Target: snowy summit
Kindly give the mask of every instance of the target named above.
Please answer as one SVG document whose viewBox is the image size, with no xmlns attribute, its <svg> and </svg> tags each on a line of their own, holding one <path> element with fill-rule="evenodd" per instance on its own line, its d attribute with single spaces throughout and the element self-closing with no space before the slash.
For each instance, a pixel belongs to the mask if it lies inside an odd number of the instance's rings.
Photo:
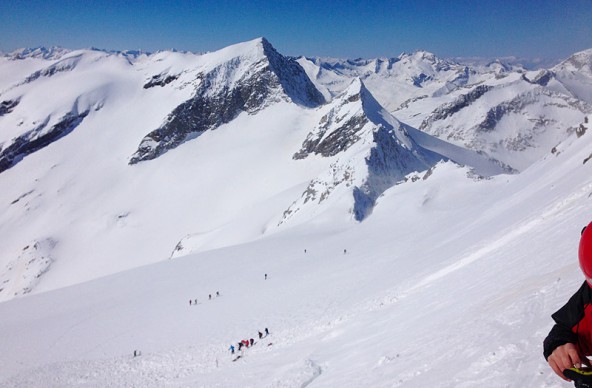
<svg viewBox="0 0 592 388">
<path fill-rule="evenodd" d="M 584 282 L 576 259 L 581 228 L 591 222 L 590 201 L 592 197 L 592 51 L 579 52 L 552 68 L 531 70 L 498 62 L 472 66 L 422 51 L 390 58 L 348 60 L 283 56 L 264 37 L 203 54 L 167 51 L 153 53 L 53 48 L 22 49 L 0 57 L 0 349 L 0 385 L 10 387 L 119 386 L 162 387 L 565 387 L 542 357 L 542 343 L 553 323 L 551 316 Z"/>
</svg>

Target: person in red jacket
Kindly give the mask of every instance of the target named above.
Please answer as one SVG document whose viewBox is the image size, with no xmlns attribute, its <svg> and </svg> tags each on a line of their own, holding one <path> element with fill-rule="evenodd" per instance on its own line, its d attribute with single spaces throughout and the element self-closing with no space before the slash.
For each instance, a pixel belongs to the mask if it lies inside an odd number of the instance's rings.
<svg viewBox="0 0 592 388">
<path fill-rule="evenodd" d="M 564 371 L 574 367 L 580 369 L 584 365 L 590 368 L 591 364 L 587 357 L 592 355 L 592 222 L 582 230 L 578 254 L 580 267 L 586 279 L 579 289 L 564 306 L 552 315 L 555 324 L 544 341 L 544 356 L 550 366 L 557 375 L 567 381 L 572 381 L 564 375 Z"/>
</svg>

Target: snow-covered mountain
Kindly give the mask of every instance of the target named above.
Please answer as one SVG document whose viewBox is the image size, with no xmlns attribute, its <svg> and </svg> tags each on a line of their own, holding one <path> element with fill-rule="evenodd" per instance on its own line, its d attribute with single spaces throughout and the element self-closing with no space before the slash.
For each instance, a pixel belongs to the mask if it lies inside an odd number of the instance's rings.
<svg viewBox="0 0 592 388">
<path fill-rule="evenodd" d="M 0 58 L 0 305 L 1 384 L 8 386 L 370 386 L 559 386 L 540 354 L 540 344 L 551 323 L 549 316 L 582 281 L 574 259 L 579 231 L 589 220 L 592 100 L 587 85 L 592 85 L 590 51 L 581 52 L 552 68 L 532 71 L 500 61 L 472 67 L 420 51 L 390 59 L 346 60 L 282 56 L 264 37 L 205 54 L 164 51 L 155 53 L 26 48 Z M 240 338 L 254 336 L 267 325 L 272 333 L 234 362 L 225 349 Z M 142 357 L 129 357 L 137 348 Z"/>
<path fill-rule="evenodd" d="M 346 187 L 346 195 L 354 198 L 353 213 L 356 220 L 361 221 L 369 215 L 378 197 L 387 189 L 395 184 L 404 180 L 405 176 L 414 172 L 427 171 L 445 157 L 433 153 L 418 146 L 399 122 L 381 107 L 361 81 L 357 78 L 345 91 L 326 107 L 326 111 L 319 123 L 307 137 L 299 151 L 294 155 L 294 159 L 303 159 L 312 154 L 328 158 L 339 155 L 328 171 L 312 181 L 304 192 L 301 198 L 286 211 L 286 217 L 291 217 L 307 203 L 317 205 L 326 200 L 340 185 Z"/>
<path fill-rule="evenodd" d="M 560 88 L 559 91 L 567 90 L 574 97 L 592 104 L 592 48 L 575 54 L 551 69 L 551 70 L 557 81 L 566 89 Z"/>
<path fill-rule="evenodd" d="M 330 197 L 335 190 L 350 198 L 354 198 L 352 211 L 356 220 L 362 221 L 371 213 L 376 201 L 382 193 L 394 185 L 417 177 L 408 177 L 419 172 L 427 172 L 435 167 L 438 162 L 448 160 L 470 165 L 480 173 L 489 176 L 502 173 L 503 168 L 475 153 L 467 159 L 468 150 L 463 150 L 462 157 L 454 146 L 425 135 L 400 122 L 381 106 L 359 78 L 356 78 L 344 92 L 322 109 L 323 116 L 320 121 L 303 142 L 302 147 L 294 156 L 295 159 L 303 159 L 313 155 L 329 158 L 338 156 L 329 169 L 320 176 L 312 180 L 301 196 L 286 212 L 282 222 L 298 213 L 307 204 L 317 211 L 319 205 Z"/>
<path fill-rule="evenodd" d="M 17 60 L 22 60 L 28 58 L 39 58 L 49 60 L 57 60 L 72 51 L 61 47 L 53 47 L 47 47 L 25 48 L 19 49 L 5 55 L 6 57 Z"/>
<path fill-rule="evenodd" d="M 548 153 L 550 149 L 568 137 L 582 121 L 585 115 L 592 113 L 589 92 L 592 79 L 589 74 L 590 56 L 588 51 L 578 53 L 552 69 L 528 71 L 521 67 L 507 65 L 500 61 L 473 67 L 438 58 L 430 53 L 419 51 L 412 54 L 402 54 L 398 58 L 348 61 L 299 58 L 310 77 L 327 89 L 327 94 L 339 93 L 349 76 L 361 77 L 377 99 L 384 106 L 400 120 L 414 127 L 460 146 L 484 153 L 512 169 L 521 171 Z"/>
<path fill-rule="evenodd" d="M 195 91 L 192 97 L 175 108 L 167 117 L 162 126 L 148 134 L 142 141 L 137 152 L 132 157 L 130 163 L 134 164 L 140 161 L 156 158 L 171 149 L 176 147 L 188 139 L 194 138 L 208 130 L 214 129 L 233 120 L 241 113 L 255 114 L 271 104 L 284 100 L 311 108 L 318 106 L 324 102 L 324 98 L 311 82 L 302 68 L 294 61 L 284 57 L 275 50 L 267 40 L 262 39 L 246 44 L 241 44 L 229 47 L 212 55 L 205 55 L 203 66 L 193 80 Z M 153 76 L 144 88 L 166 85 L 174 81 L 178 76 L 174 74 L 162 73 Z M 213 55 L 215 60 L 209 61 Z"/>
</svg>

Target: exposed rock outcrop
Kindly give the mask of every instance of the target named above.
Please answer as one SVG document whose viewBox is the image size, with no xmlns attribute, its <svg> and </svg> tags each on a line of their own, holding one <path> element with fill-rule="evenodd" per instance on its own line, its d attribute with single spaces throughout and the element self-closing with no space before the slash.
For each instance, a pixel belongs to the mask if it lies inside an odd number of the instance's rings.
<svg viewBox="0 0 592 388">
<path fill-rule="evenodd" d="M 250 51 L 243 55 L 237 55 L 210 70 L 198 74 L 198 85 L 193 97 L 176 107 L 168 116 L 162 126 L 146 135 L 130 160 L 130 164 L 153 159 L 178 146 L 189 138 L 193 138 L 208 130 L 212 130 L 235 119 L 241 113 L 253 114 L 269 105 L 285 100 L 307 107 L 316 107 L 324 102 L 324 97 L 314 86 L 300 65 L 294 60 L 283 56 L 276 51 L 266 39 L 259 39 L 255 49 L 249 46 Z M 253 50 L 257 50 L 258 54 L 253 57 Z"/>
<path fill-rule="evenodd" d="M 88 114 L 89 110 L 81 112 L 74 111 L 65 115 L 55 124 L 50 129 L 46 130 L 49 121 L 49 117 L 39 126 L 14 139 L 5 147 L 0 150 L 0 173 L 10 168 L 22 160 L 26 156 L 35 152 L 56 141 L 70 133 L 79 125 Z"/>
</svg>

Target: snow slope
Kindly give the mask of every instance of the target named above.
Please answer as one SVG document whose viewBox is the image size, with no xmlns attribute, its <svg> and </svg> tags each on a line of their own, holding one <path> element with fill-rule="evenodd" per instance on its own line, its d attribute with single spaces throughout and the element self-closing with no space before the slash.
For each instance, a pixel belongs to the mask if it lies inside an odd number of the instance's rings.
<svg viewBox="0 0 592 388">
<path fill-rule="evenodd" d="M 589 163 L 582 163 L 592 150 L 587 134 L 563 144 L 557 156 L 549 156 L 521 174 L 477 181 L 466 180 L 466 170 L 448 162 L 438 166 L 429 178 L 396 186 L 386 192 L 372 217 L 360 224 L 336 223 L 334 219 L 323 219 L 253 242 L 181 257 L 77 285 L 0 304 L 2 349 L 3 381 L 4 386 L 205 386 L 211 387 L 402 386 L 471 387 L 475 386 L 542 387 L 563 386 L 543 361 L 541 343 L 551 325 L 550 316 L 583 281 L 575 259 L 580 228 L 588 222 L 592 182 Z M 232 342 L 256 336 L 264 327 L 269 327 L 271 335 L 259 341 L 235 363 L 227 348 Z M 196 298 L 200 304 L 189 306 L 188 300 Z M 134 349 L 142 352 L 141 357 L 132 357 Z M 220 290 L 221 297 L 206 298 Z"/>
<path fill-rule="evenodd" d="M 331 62 L 298 60 L 310 79 L 288 58 L 265 54 L 266 40 L 258 39 L 204 55 L 163 52 L 149 55 L 91 50 L 59 51 L 43 60 L 43 49 L 17 59 L 0 58 L 0 154 L 5 162 L 0 178 L 0 385 L 11 387 L 115 386 L 162 387 L 432 387 L 564 387 L 542 358 L 542 341 L 552 325 L 550 317 L 584 281 L 576 262 L 580 228 L 590 221 L 589 203 L 592 193 L 590 115 L 587 106 L 557 75 L 527 73 L 497 65 L 482 73 L 420 52 L 390 60 Z M 185 139 L 166 152 L 135 164 L 129 162 L 147 136 L 169 119 L 173 111 L 197 95 L 204 74 L 214 77 L 221 68 L 228 69 L 213 91 L 242 89 L 243 74 L 251 74 L 247 95 L 261 103 L 253 111 L 239 104 L 236 117 Z M 517 101 L 503 118 L 541 116 L 540 132 L 496 125 L 484 135 L 470 130 L 491 110 L 510 101 Z M 464 135 L 489 145 L 522 136 L 537 151 L 465 147 Z M 367 187 L 377 182 L 371 214 L 356 222 L 354 189 Z M 281 222 L 288 210 L 316 189 L 331 188 L 297 216 Z M 330 102 L 317 108 L 289 96 L 304 96 L 314 83 Z M 250 337 L 258 341 L 234 363 L 228 347 Z M 290 73 L 269 73 L 267 63 L 286 63 Z M 256 334 L 267 326 L 272 334 L 260 340 Z M 456 131 L 464 134 L 452 145 L 447 138 Z M 384 172 L 372 163 L 386 160 Z M 584 65 L 571 73 L 586 76 Z M 564 119 L 570 127 L 555 126 Z"/>
</svg>

